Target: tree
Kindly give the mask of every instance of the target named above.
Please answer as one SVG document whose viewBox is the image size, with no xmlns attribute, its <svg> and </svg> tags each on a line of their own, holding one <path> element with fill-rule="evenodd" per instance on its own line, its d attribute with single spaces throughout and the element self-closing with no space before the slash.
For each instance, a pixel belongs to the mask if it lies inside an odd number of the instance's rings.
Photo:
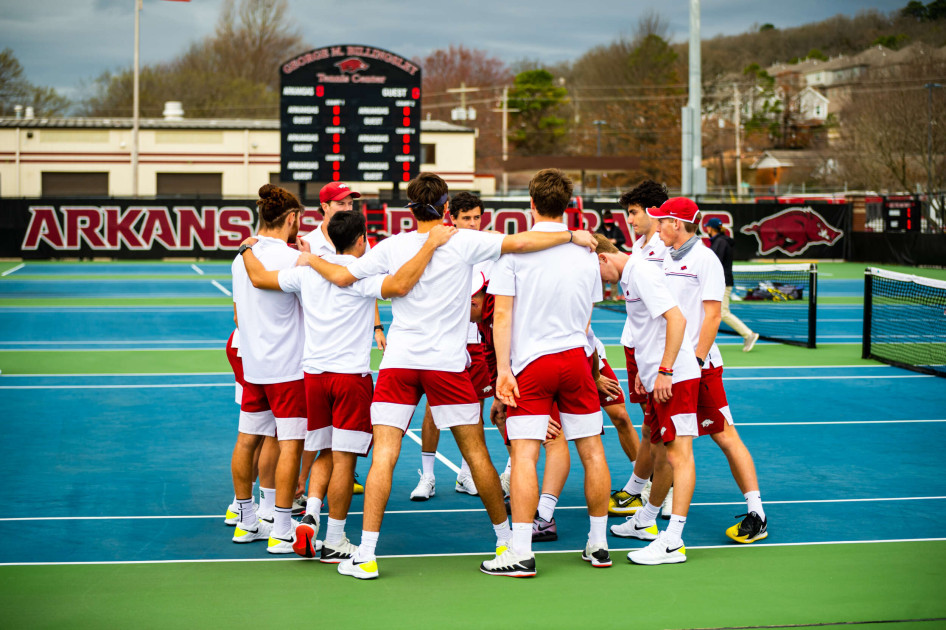
<svg viewBox="0 0 946 630">
<path fill-rule="evenodd" d="M 515 125 L 510 137 L 518 151 L 524 155 L 550 155 L 561 151 L 566 132 L 567 121 L 559 115 L 567 99 L 568 92 L 566 88 L 555 84 L 555 78 L 551 73 L 542 69 L 524 71 L 515 76 L 512 88 L 509 92 L 509 108 L 518 110 L 513 116 Z"/>
<path fill-rule="evenodd" d="M 498 102 L 502 87 L 512 83 L 513 75 L 504 62 L 483 50 L 451 45 L 447 48 L 434 50 L 424 58 L 416 61 L 422 69 L 423 90 L 422 113 L 437 119 L 450 120 L 451 111 L 460 105 L 461 95 L 446 91 L 464 85 L 468 88 L 479 88 L 479 90 L 465 94 L 464 99 L 468 107 L 475 108 L 476 120 L 457 121 L 457 124 L 478 128 L 479 133 L 476 145 L 477 171 L 496 172 L 501 168 L 501 143 L 502 121 L 501 114 L 494 111 Z"/>
<path fill-rule="evenodd" d="M 61 95 L 52 88 L 32 85 L 26 78 L 22 67 L 11 48 L 6 48 L 0 52 L 0 115 L 10 116 L 15 113 L 15 106 L 32 107 L 37 116 L 54 116 L 63 115 L 71 105 L 70 101 Z"/>
<path fill-rule="evenodd" d="M 213 35 L 191 45 L 184 54 L 169 62 L 143 67 L 140 77 L 140 110 L 143 116 L 160 117 L 165 100 L 182 100 L 186 114 L 195 117 L 259 117 L 278 118 L 279 90 L 279 64 L 307 49 L 296 29 L 292 28 L 287 11 L 287 0 L 226 0 Z M 129 69 L 118 72 L 105 72 L 93 81 L 83 102 L 83 113 L 92 116 L 131 116 L 133 96 L 132 91 L 133 71 Z"/>
<path fill-rule="evenodd" d="M 917 0 L 911 0 L 901 11 L 901 16 L 912 18 L 918 21 L 924 21 L 929 18 L 926 6 L 921 2 Z"/>
</svg>

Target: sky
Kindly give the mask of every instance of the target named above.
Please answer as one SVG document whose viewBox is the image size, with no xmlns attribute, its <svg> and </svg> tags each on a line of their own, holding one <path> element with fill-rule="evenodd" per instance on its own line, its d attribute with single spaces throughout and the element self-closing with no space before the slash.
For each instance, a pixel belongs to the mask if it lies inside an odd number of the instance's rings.
<svg viewBox="0 0 946 630">
<path fill-rule="evenodd" d="M 289 12 L 306 42 L 314 48 L 332 44 L 364 44 L 387 49 L 409 58 L 421 58 L 431 51 L 454 44 L 481 49 L 509 63 L 525 59 L 554 63 L 576 59 L 592 47 L 632 34 L 638 19 L 648 11 L 655 11 L 669 23 L 669 37 L 677 43 L 689 38 L 689 0 L 580 0 L 406 0 L 349 0 L 330 2 L 319 0 L 289 0 Z M 12 49 L 33 84 L 54 87 L 70 98 L 81 97 L 81 86 L 107 70 L 130 68 L 133 60 L 134 0 L 0 0 L 0 47 Z M 907 4 L 903 0 L 703 0 L 701 14 L 702 38 L 741 33 L 766 22 L 784 28 L 821 20 L 838 14 L 853 15 L 866 8 L 888 13 Z M 193 0 L 189 3 L 160 0 L 145 0 L 141 18 L 141 65 L 172 60 L 191 43 L 213 32 L 223 0 Z"/>
</svg>

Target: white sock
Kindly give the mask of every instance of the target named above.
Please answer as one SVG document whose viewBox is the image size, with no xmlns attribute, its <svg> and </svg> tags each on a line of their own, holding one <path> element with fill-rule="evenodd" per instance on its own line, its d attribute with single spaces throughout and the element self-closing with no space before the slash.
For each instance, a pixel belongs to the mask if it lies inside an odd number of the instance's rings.
<svg viewBox="0 0 946 630">
<path fill-rule="evenodd" d="M 237 512 L 237 510 L 238 504 L 237 499 L 235 494 L 231 503 L 229 507 L 230 511 Z"/>
<path fill-rule="evenodd" d="M 423 475 L 428 476 L 434 476 L 434 471 L 435 453 L 422 452 L 422 467 Z"/>
<path fill-rule="evenodd" d="M 494 531 L 497 539 L 497 547 L 504 545 L 508 547 L 512 536 L 512 532 L 508 519 L 499 524 L 493 524 Z"/>
<path fill-rule="evenodd" d="M 307 498 L 306 504 L 306 508 L 305 513 L 313 515 L 318 521 L 319 516 L 322 506 L 322 499 L 312 496 Z"/>
<path fill-rule="evenodd" d="M 356 562 L 364 562 L 375 558 L 375 552 L 379 536 L 379 532 L 370 532 L 362 529 L 362 535 L 360 544 L 353 558 Z"/>
<path fill-rule="evenodd" d="M 648 480 L 647 479 L 643 479 L 632 473 L 631 477 L 623 489 L 626 492 L 632 495 L 640 495 L 642 492 Z"/>
<path fill-rule="evenodd" d="M 466 460 L 461 457 L 461 461 L 460 472 L 458 476 L 465 474 L 470 474 L 470 469 L 468 464 Z"/>
<path fill-rule="evenodd" d="M 590 521 L 590 529 L 588 539 L 589 543 L 593 545 L 602 545 L 606 544 L 607 515 L 599 517 L 589 517 Z"/>
<path fill-rule="evenodd" d="M 292 509 L 291 507 L 287 508 L 275 507 L 274 520 L 274 525 L 272 531 L 272 537 L 288 538 L 291 533 L 291 515 Z"/>
<path fill-rule="evenodd" d="M 519 555 L 532 555 L 532 532 L 533 522 L 523 523 L 514 523 L 512 525 L 512 543 L 511 548 L 513 552 Z"/>
<path fill-rule="evenodd" d="M 511 458 L 507 458 L 507 462 L 503 472 L 502 474 L 511 473 Z"/>
<path fill-rule="evenodd" d="M 252 498 L 247 499 L 236 500 L 237 510 L 236 510 L 239 515 L 239 523 L 242 529 L 254 529 L 258 520 L 257 512 Z"/>
<path fill-rule="evenodd" d="M 666 530 L 667 546 L 672 547 L 682 544 L 682 534 L 686 521 L 686 517 L 672 514 L 670 520 L 670 522 Z"/>
<path fill-rule="evenodd" d="M 260 491 L 259 512 L 265 515 L 271 514 L 275 508 L 275 501 L 276 493 L 275 489 L 266 488 L 260 487 Z"/>
<path fill-rule="evenodd" d="M 744 494 L 747 504 L 748 512 L 756 512 L 763 521 L 765 520 L 765 514 L 762 503 L 760 491 L 752 491 Z"/>
<path fill-rule="evenodd" d="M 649 502 L 637 512 L 638 520 L 642 525 L 647 524 L 654 524 L 661 508 L 661 506 L 655 506 Z"/>
<path fill-rule="evenodd" d="M 329 517 L 327 520 L 327 527 L 325 539 L 325 543 L 332 545 L 336 545 L 341 542 L 344 536 L 344 530 L 346 523 L 346 519 L 338 520 Z"/>
<path fill-rule="evenodd" d="M 538 516 L 546 521 L 551 521 L 553 517 L 555 507 L 557 506 L 558 497 L 550 494 L 543 493 L 540 497 L 538 507 Z"/>
</svg>

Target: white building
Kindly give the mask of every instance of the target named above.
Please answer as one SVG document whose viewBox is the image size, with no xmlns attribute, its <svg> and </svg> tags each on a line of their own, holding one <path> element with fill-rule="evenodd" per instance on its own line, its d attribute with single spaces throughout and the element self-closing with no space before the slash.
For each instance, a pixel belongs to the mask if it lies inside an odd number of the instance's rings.
<svg viewBox="0 0 946 630">
<path fill-rule="evenodd" d="M 280 183 L 280 145 L 279 122 L 275 120 L 141 119 L 139 137 L 139 197 L 180 195 L 225 198 L 255 198 L 260 185 L 267 182 Z M 128 118 L 0 118 L 0 197 L 86 196 L 91 197 L 127 197 L 132 195 L 132 121 Z M 421 124 L 422 170 L 439 173 L 454 190 L 475 190 L 485 195 L 495 194 L 495 178 L 475 175 L 476 130 L 441 121 L 423 120 Z M 348 182 L 364 194 L 373 195 L 392 186 L 382 182 Z M 315 196 L 322 183 L 312 182 L 306 193 L 310 199 Z M 298 184 L 284 184 L 293 191 Z"/>
</svg>

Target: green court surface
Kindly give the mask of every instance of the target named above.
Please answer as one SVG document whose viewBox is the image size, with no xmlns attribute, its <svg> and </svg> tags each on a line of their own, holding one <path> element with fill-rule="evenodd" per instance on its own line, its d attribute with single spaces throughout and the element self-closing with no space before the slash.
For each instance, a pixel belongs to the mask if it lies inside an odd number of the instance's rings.
<svg viewBox="0 0 946 630">
<path fill-rule="evenodd" d="M 483 575 L 478 570 L 479 556 L 379 559 L 380 580 L 363 582 L 337 576 L 334 566 L 307 560 L 118 565 L 0 567 L 0 598 L 6 627 L 55 628 L 282 627 L 305 626 L 333 628 L 710 628 L 807 626 L 872 622 L 885 628 L 934 628 L 946 626 L 946 542 L 901 542 L 897 543 L 741 547 L 690 549 L 686 564 L 644 567 L 627 564 L 623 553 L 613 549 L 614 567 L 596 570 L 581 561 L 577 552 L 537 555 L 538 578 L 524 581 Z"/>
</svg>

